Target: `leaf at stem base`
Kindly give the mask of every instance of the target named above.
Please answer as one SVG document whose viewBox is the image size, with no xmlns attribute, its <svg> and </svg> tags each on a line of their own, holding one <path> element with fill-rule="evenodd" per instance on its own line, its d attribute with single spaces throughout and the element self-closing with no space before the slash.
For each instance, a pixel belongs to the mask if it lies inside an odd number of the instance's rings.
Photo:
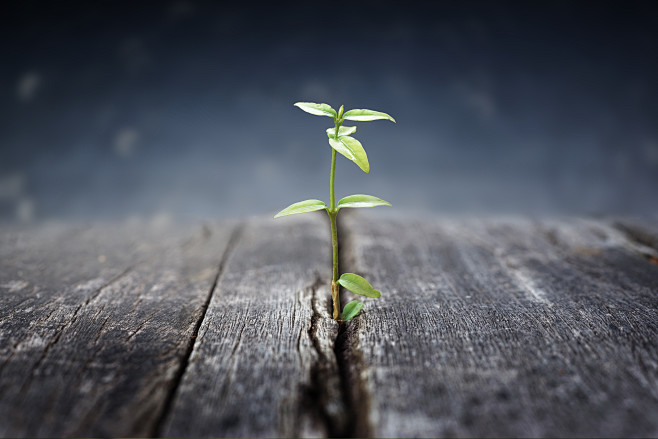
<svg viewBox="0 0 658 439">
<path fill-rule="evenodd" d="M 353 208 L 367 208 L 379 206 L 391 206 L 390 203 L 382 199 L 369 195 L 359 194 L 355 194 L 343 198 L 338 202 L 337 206 L 337 210 L 344 207 Z"/>
<path fill-rule="evenodd" d="M 282 210 L 273 217 L 275 218 L 295 214 L 305 213 L 319 210 L 324 209 L 328 209 L 326 205 L 323 201 L 314 199 L 307 200 L 295 203 Z"/>
<path fill-rule="evenodd" d="M 353 273 L 345 273 L 340 276 L 338 283 L 353 293 L 368 297 L 375 298 L 380 297 L 381 293 L 373 288 L 367 280 L 360 276 Z"/>
<path fill-rule="evenodd" d="M 345 322 L 349 321 L 359 313 L 363 305 L 364 304 L 358 301 L 354 300 L 345 305 L 343 309 L 341 319 Z"/>
</svg>

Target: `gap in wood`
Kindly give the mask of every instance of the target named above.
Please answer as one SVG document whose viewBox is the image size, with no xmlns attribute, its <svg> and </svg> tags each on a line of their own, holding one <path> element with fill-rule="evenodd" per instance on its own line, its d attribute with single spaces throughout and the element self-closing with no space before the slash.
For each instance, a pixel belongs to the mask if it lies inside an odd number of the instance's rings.
<svg viewBox="0 0 658 439">
<path fill-rule="evenodd" d="M 359 315 L 348 322 L 341 322 L 334 345 L 334 353 L 337 361 L 344 404 L 346 409 L 345 427 L 340 437 L 372 437 L 372 429 L 369 421 L 370 397 L 366 384 L 361 377 L 361 371 L 365 366 L 358 347 Z M 339 261 L 342 261 L 339 268 L 339 273 L 350 272 L 356 273 L 357 269 L 355 255 L 353 247 L 353 238 L 351 232 L 339 215 L 337 223 L 337 229 L 339 237 Z M 341 305 L 344 306 L 347 302 L 345 289 L 341 287 Z M 349 215 L 355 215 L 351 212 L 344 212 Z"/>
<path fill-rule="evenodd" d="M 327 343 L 334 344 L 336 339 L 331 340 L 338 331 L 330 331 L 332 321 L 330 316 L 331 308 L 331 302 L 328 297 L 319 297 L 318 292 L 324 282 L 323 278 L 319 274 L 311 288 L 311 307 L 312 311 L 311 320 L 308 330 L 308 335 L 316 354 L 315 358 L 310 367 L 310 383 L 304 398 L 302 399 L 303 411 L 310 411 L 323 424 L 329 437 L 346 437 L 345 431 L 347 408 L 344 404 L 336 410 L 329 409 L 336 400 L 343 402 L 342 386 L 335 388 L 335 383 L 340 383 L 338 376 L 338 360 L 326 357 L 332 352 L 326 349 Z M 325 337 L 329 339 L 324 341 L 320 338 Z"/>
<path fill-rule="evenodd" d="M 244 224 L 237 224 L 233 230 L 218 266 L 217 271 L 202 308 L 201 314 L 195 325 L 192 335 L 190 336 L 184 357 L 169 390 L 161 412 L 154 425 L 151 437 L 162 437 L 162 429 L 167 418 L 170 412 L 178 390 L 188 366 L 190 358 L 193 352 L 196 340 L 201 326 L 205 318 L 207 310 L 215 292 L 219 279 L 224 271 L 225 265 L 240 239 L 244 228 Z"/>
<path fill-rule="evenodd" d="M 316 282 L 311 286 L 312 296 L 312 312 L 308 335 L 316 352 L 314 363 L 310 367 L 311 378 L 309 387 L 302 401 L 303 410 L 312 413 L 315 418 L 324 425 L 328 437 L 368 437 L 372 436 L 368 420 L 369 398 L 365 384 L 360 378 L 363 363 L 356 344 L 358 329 L 358 317 L 349 322 L 336 324 L 331 316 L 333 309 L 331 296 L 324 294 L 331 288 L 323 288 L 324 283 L 329 284 L 328 277 L 318 275 Z M 337 223 L 339 239 L 339 273 L 355 271 L 356 266 L 350 233 L 344 222 L 339 219 Z M 348 292 L 344 288 L 341 297 L 342 305 L 346 304 Z"/>
</svg>

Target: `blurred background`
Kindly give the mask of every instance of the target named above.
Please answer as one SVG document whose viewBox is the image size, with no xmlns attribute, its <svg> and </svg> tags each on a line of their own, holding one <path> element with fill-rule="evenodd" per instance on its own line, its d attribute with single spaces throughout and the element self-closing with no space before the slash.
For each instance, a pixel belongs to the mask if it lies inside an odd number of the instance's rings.
<svg viewBox="0 0 658 439">
<path fill-rule="evenodd" d="M 325 133 L 332 120 L 309 115 L 292 106 L 297 100 L 389 112 L 398 124 L 382 121 L 359 123 L 356 135 L 368 152 L 372 171 L 368 176 L 340 155 L 337 166 L 337 197 L 365 192 L 393 202 L 393 212 L 435 213 L 614 214 L 650 214 L 658 212 L 658 2 L 515 1 L 351 2 L 205 2 L 176 0 L 151 2 L 52 2 L 20 1 L 0 3 L 0 221 L 83 220 L 161 216 L 186 219 L 227 218 L 271 213 L 305 198 L 328 199 L 330 152 Z"/>
</svg>

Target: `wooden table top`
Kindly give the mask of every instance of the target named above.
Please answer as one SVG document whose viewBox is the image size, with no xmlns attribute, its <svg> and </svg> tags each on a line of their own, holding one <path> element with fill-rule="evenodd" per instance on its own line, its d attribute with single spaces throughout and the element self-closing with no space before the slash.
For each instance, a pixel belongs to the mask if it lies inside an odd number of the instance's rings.
<svg viewBox="0 0 658 439">
<path fill-rule="evenodd" d="M 382 293 L 381 299 L 365 299 L 361 315 L 342 325 L 330 319 L 331 248 L 327 219 L 314 213 L 275 220 L 268 218 L 190 224 L 142 221 L 81 225 L 51 223 L 0 227 L 0 437 L 120 436 L 309 437 L 342 436 L 408 437 L 413 436 L 658 436 L 658 219 L 528 218 L 423 218 L 373 219 L 347 215 L 339 225 L 341 271 L 362 274 Z"/>
</svg>

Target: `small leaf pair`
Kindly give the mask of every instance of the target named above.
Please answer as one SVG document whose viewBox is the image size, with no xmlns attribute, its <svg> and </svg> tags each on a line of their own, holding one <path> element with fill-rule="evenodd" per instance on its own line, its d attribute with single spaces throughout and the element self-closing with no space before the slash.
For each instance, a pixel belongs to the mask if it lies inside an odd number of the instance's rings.
<svg viewBox="0 0 658 439">
<path fill-rule="evenodd" d="M 383 199 L 368 195 L 358 194 L 345 197 L 339 201 L 336 210 L 337 211 L 341 208 L 367 208 L 379 206 L 390 206 L 392 205 Z M 323 201 L 315 199 L 310 199 L 304 201 L 298 202 L 291 205 L 281 211 L 273 217 L 276 218 L 288 215 L 304 213 L 325 209 L 329 209 Z"/>
<path fill-rule="evenodd" d="M 386 119 L 396 123 L 394 118 L 387 114 L 382 112 L 365 109 L 354 109 L 344 112 L 343 119 L 358 121 L 370 121 L 382 119 Z M 332 117 L 335 119 L 338 117 L 337 112 L 332 107 L 327 104 L 322 103 L 320 104 L 309 102 L 296 102 L 294 105 L 306 112 L 315 115 Z"/>
<path fill-rule="evenodd" d="M 370 283 L 360 276 L 352 273 L 344 273 L 338 281 L 338 283 L 353 293 L 373 298 L 377 298 L 381 296 L 381 293 L 373 288 Z M 342 320 L 347 322 L 359 313 L 363 305 L 361 302 L 354 300 L 345 305 L 342 314 Z"/>
</svg>

